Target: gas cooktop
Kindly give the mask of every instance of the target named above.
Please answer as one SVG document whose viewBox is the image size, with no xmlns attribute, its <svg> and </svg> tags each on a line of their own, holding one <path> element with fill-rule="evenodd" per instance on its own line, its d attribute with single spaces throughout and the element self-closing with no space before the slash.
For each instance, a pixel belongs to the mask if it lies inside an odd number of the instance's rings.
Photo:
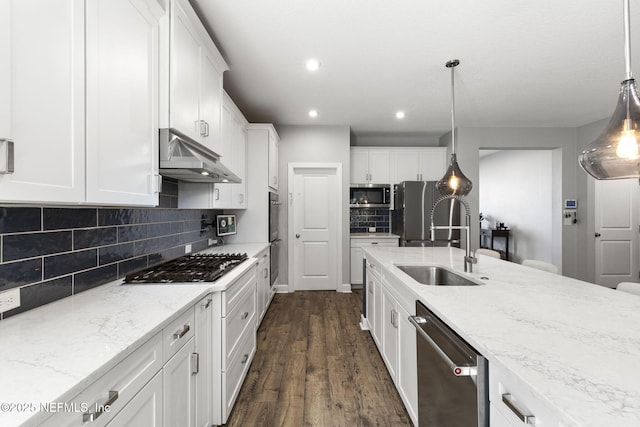
<svg viewBox="0 0 640 427">
<path fill-rule="evenodd" d="M 125 284 L 140 284 L 145 283 L 150 284 L 208 282 L 214 282 L 222 276 L 230 271 L 235 267 L 245 261 L 248 257 L 246 253 L 242 254 L 221 254 L 187 255 L 155 266 L 143 269 L 127 275 L 125 278 Z"/>
</svg>

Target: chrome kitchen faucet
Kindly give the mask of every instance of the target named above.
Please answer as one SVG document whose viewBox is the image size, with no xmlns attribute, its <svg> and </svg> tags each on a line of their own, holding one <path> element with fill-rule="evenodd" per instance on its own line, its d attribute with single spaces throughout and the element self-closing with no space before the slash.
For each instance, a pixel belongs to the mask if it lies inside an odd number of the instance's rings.
<svg viewBox="0 0 640 427">
<path fill-rule="evenodd" d="M 430 240 L 435 242 L 435 230 L 445 229 L 448 230 L 465 230 L 466 238 L 466 251 L 464 259 L 464 272 L 472 272 L 472 268 L 473 264 L 477 263 L 477 258 L 471 254 L 470 247 L 470 209 L 467 202 L 459 196 L 449 195 L 442 197 L 435 202 L 432 208 L 430 216 Z M 449 225 L 445 226 L 434 226 L 434 215 L 437 205 L 441 202 L 450 199 L 459 200 L 458 201 L 465 206 L 465 226 L 459 226 Z"/>
</svg>

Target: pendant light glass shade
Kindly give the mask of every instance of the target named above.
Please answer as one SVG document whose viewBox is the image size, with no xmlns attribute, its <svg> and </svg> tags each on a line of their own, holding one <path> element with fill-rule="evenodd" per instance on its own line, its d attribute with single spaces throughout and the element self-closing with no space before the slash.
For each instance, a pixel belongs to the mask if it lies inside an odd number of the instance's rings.
<svg viewBox="0 0 640 427">
<path fill-rule="evenodd" d="M 603 180 L 633 178 L 640 178 L 640 103 L 636 84 L 631 71 L 630 22 L 630 11 L 629 0 L 623 0 L 625 46 L 624 44 L 626 78 L 621 84 L 618 102 L 614 112 L 607 126 L 600 136 L 585 149 L 579 156 L 579 163 L 585 171 L 596 179 Z"/>
<path fill-rule="evenodd" d="M 579 161 L 583 169 L 593 177 L 600 180 L 630 178 L 640 178 L 640 103 L 636 84 L 634 78 L 622 82 L 617 106 L 609 123 L 601 135 L 580 154 Z"/>
<path fill-rule="evenodd" d="M 452 138 L 452 152 L 449 166 L 444 176 L 436 184 L 436 189 L 444 196 L 465 196 L 470 193 L 473 187 L 472 183 L 462 172 L 457 162 L 456 149 L 455 118 L 454 74 L 454 68 L 461 62 L 455 59 L 447 62 L 446 67 L 451 69 L 451 116 Z"/>
<path fill-rule="evenodd" d="M 455 153 L 452 153 L 449 166 L 444 176 L 436 184 L 437 189 L 443 196 L 464 196 L 470 193 L 473 187 L 472 183 L 462 172 L 457 162 L 457 158 Z"/>
</svg>

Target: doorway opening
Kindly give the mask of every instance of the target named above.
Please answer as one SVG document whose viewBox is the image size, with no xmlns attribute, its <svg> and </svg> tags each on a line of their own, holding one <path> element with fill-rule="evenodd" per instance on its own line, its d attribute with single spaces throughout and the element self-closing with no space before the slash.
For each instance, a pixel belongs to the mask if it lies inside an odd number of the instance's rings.
<svg viewBox="0 0 640 427">
<path fill-rule="evenodd" d="M 484 218 L 480 225 L 480 229 L 494 229 L 502 224 L 509 229 L 509 259 L 519 263 L 524 259 L 535 259 L 553 263 L 562 272 L 562 184 L 561 149 L 479 149 L 479 211 Z M 495 249 L 506 250 L 505 239 L 495 239 Z"/>
</svg>

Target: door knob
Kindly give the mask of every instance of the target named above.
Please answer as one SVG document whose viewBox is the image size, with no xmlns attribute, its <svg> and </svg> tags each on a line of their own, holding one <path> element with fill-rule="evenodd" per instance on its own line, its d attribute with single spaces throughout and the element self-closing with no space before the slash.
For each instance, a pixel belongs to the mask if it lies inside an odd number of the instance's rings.
<svg viewBox="0 0 640 427">
<path fill-rule="evenodd" d="M 300 234 L 296 234 L 296 236 L 295 234 L 296 238 L 300 238 Z"/>
<path fill-rule="evenodd" d="M 596 232 L 595 235 L 595 237 L 601 237 L 601 234 Z"/>
</svg>

